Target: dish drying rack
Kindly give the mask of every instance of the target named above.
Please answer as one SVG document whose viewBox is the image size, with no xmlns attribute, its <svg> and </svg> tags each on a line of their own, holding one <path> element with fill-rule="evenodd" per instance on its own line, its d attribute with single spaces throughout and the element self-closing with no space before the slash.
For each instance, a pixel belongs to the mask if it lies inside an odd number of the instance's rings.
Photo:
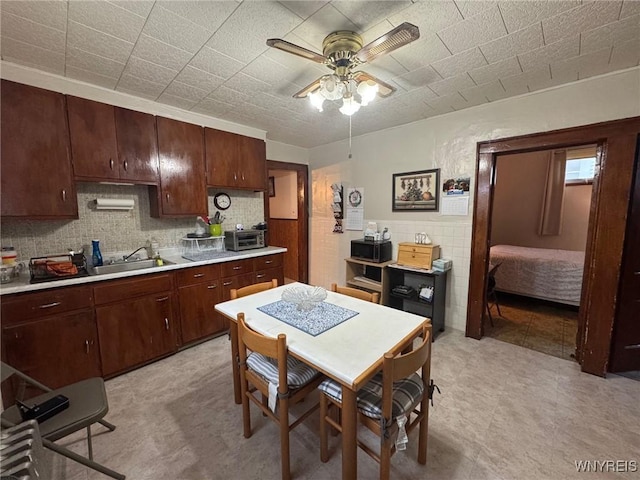
<svg viewBox="0 0 640 480">
<path fill-rule="evenodd" d="M 225 248 L 224 235 L 220 236 L 214 236 L 199 238 L 182 237 L 182 255 L 188 255 L 203 252 L 224 252 Z"/>
</svg>

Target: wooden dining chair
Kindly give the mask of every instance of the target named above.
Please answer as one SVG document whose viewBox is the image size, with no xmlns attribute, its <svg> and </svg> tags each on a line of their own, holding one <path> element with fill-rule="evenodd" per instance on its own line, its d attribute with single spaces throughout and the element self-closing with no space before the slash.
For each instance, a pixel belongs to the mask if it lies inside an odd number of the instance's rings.
<svg viewBox="0 0 640 480">
<path fill-rule="evenodd" d="M 363 300 L 375 303 L 379 303 L 380 299 L 380 295 L 378 292 L 370 293 L 365 291 L 350 287 L 345 287 L 339 286 L 338 287 L 336 283 L 332 283 L 331 287 L 331 291 L 346 295 Z"/>
<path fill-rule="evenodd" d="M 406 445 L 407 438 L 403 441 L 404 433 L 399 425 L 406 417 L 406 422 L 403 427 L 407 436 L 418 426 L 418 462 L 426 465 L 429 403 L 430 395 L 431 324 L 427 319 L 423 326 L 421 343 L 408 353 L 396 355 L 390 352 L 384 355 L 382 372 L 375 375 L 357 394 L 358 420 L 365 426 L 381 438 L 379 453 L 359 440 L 357 445 L 380 464 L 380 480 L 389 480 L 391 458 L 396 450 L 396 445 Z M 341 409 L 342 388 L 340 384 L 331 379 L 326 379 L 320 385 L 320 416 L 321 462 L 329 461 L 328 448 L 328 425 L 341 432 L 341 427 L 332 409 Z M 416 374 L 419 369 L 421 374 Z"/>
<path fill-rule="evenodd" d="M 285 333 L 275 338 L 267 337 L 254 331 L 247 326 L 243 313 L 239 313 L 237 319 L 238 324 L 241 390 L 242 396 L 244 438 L 250 438 L 252 434 L 250 408 L 250 401 L 259 407 L 264 414 L 280 426 L 281 462 L 282 480 L 291 479 L 290 463 L 289 433 L 320 407 L 318 401 L 308 407 L 290 424 L 289 417 L 289 408 L 305 399 L 306 396 L 315 390 L 324 378 L 319 372 L 302 362 L 288 355 Z"/>
<path fill-rule="evenodd" d="M 500 262 L 492 267 L 489 271 L 487 275 L 486 301 L 486 309 L 490 323 L 493 328 L 494 324 L 493 319 L 491 312 L 491 308 L 490 301 L 492 301 L 496 307 L 500 317 L 502 316 L 495 289 L 496 285 L 495 275 L 501 264 Z"/>
<path fill-rule="evenodd" d="M 272 279 L 271 281 L 258 283 L 247 286 L 237 289 L 230 289 L 230 299 L 235 299 L 239 298 L 256 293 L 273 288 L 278 287 L 278 279 Z"/>
</svg>

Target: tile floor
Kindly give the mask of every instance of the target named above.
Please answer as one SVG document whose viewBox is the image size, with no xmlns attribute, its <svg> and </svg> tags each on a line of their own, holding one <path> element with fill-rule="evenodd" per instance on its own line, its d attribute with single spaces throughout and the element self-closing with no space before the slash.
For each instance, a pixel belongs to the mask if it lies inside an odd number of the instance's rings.
<svg viewBox="0 0 640 480">
<path fill-rule="evenodd" d="M 491 311 L 494 325 L 492 327 L 488 319 L 485 320 L 485 335 L 492 338 L 534 350 L 561 358 L 572 360 L 575 352 L 578 315 L 577 307 L 557 304 L 520 296 L 497 292 L 501 315 L 499 315 L 496 307 L 492 306 Z"/>
<path fill-rule="evenodd" d="M 580 372 L 578 364 L 490 338 L 478 341 L 464 337 L 462 332 L 447 329 L 433 344 L 432 375 L 442 392 L 431 409 L 427 466 L 416 464 L 416 443 L 411 435 L 408 450 L 393 456 L 391 478 L 405 480 L 616 479 L 638 478 L 638 473 L 576 473 L 575 460 L 615 460 L 640 462 L 640 406 L 640 382 L 614 375 L 605 379 Z M 225 335 L 106 382 L 111 408 L 106 418 L 118 426 L 114 433 L 95 427 L 94 454 L 97 461 L 126 474 L 129 480 L 276 480 L 280 479 L 278 427 L 252 408 L 253 437 L 245 439 L 242 434 L 241 408 L 233 403 L 229 358 L 229 342 Z M 298 480 L 340 479 L 341 470 L 339 437 L 330 437 L 331 460 L 324 465 L 319 459 L 318 414 L 307 419 L 291 435 L 292 477 Z M 102 480 L 108 478 L 52 453 L 52 472 L 47 479 Z M 358 453 L 359 479 L 378 479 L 378 465 L 362 452 Z M 63 441 L 71 448 L 86 455 L 86 444 L 80 436 Z"/>
</svg>

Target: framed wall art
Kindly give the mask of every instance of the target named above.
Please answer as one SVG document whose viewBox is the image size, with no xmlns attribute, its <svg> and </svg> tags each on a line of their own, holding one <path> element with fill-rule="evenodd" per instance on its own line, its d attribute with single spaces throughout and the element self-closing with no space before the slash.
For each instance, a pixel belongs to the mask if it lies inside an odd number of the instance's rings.
<svg viewBox="0 0 640 480">
<path fill-rule="evenodd" d="M 427 170 L 393 174 L 392 197 L 392 211 L 432 211 L 437 212 L 439 208 L 439 179 L 440 169 Z"/>
</svg>

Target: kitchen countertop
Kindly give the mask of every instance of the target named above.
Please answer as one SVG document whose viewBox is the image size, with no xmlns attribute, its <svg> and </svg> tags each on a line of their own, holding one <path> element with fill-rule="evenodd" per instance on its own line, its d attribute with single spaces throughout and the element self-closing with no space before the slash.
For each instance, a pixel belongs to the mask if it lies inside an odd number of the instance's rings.
<svg viewBox="0 0 640 480">
<path fill-rule="evenodd" d="M 22 275 L 11 283 L 0 285 L 0 295 L 6 295 L 76 285 L 84 284 L 128 277 L 166 272 L 185 268 L 252 258 L 280 253 L 285 253 L 288 249 L 281 247 L 270 246 L 265 248 L 236 252 L 236 255 L 201 261 L 195 261 L 185 260 L 179 253 L 162 254 L 162 258 L 172 264 L 162 266 L 124 272 L 87 276 L 57 280 L 33 284 L 29 283 L 30 278 L 28 272 Z"/>
</svg>

